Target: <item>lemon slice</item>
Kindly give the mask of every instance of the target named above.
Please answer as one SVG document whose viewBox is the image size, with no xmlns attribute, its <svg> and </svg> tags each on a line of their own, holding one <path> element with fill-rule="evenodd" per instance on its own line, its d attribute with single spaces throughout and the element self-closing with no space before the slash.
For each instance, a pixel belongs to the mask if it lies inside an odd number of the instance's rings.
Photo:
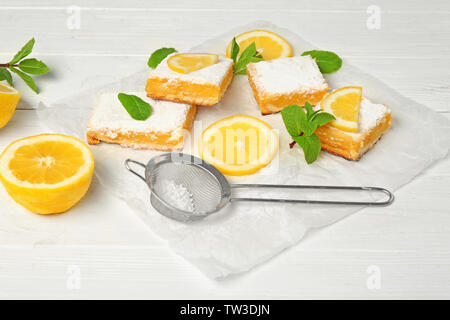
<svg viewBox="0 0 450 320">
<path fill-rule="evenodd" d="M 167 63 L 170 69 L 176 72 L 186 74 L 209 66 L 214 64 L 218 62 L 219 57 L 215 54 L 199 53 L 183 53 L 179 54 L 175 54 L 168 59 Z"/>
<path fill-rule="evenodd" d="M 4 83 L 0 82 L 0 129 L 8 123 L 15 111 L 17 104 L 20 99 L 21 93 L 14 88 Z"/>
<path fill-rule="evenodd" d="M 199 141 L 199 153 L 202 159 L 212 164 L 220 171 L 225 174 L 232 175 L 244 175 L 253 173 L 257 171 L 270 163 L 274 157 L 278 149 L 278 137 L 274 130 L 265 122 L 257 118 L 246 115 L 236 115 L 219 120 L 204 130 Z"/>
<path fill-rule="evenodd" d="M 327 112 L 332 113 L 336 119 L 329 123 L 330 125 L 347 132 L 358 132 L 359 113 L 359 109 L 362 96 L 362 87 L 353 86 L 349 87 L 344 87 L 327 94 L 320 103 L 322 109 Z"/>
<path fill-rule="evenodd" d="M 90 149 L 85 143 L 73 137 L 56 134 L 43 134 L 17 140 L 8 145 L 0 156 L 0 178 L 6 190 L 15 201 L 31 211 L 40 214 L 48 214 L 65 212 L 78 202 L 86 193 L 91 182 L 94 168 L 94 160 Z"/>
<path fill-rule="evenodd" d="M 279 35 L 275 33 L 269 31 L 263 30 L 252 30 L 239 35 L 235 37 L 235 39 L 240 48 L 238 56 L 254 41 L 256 46 L 257 51 L 261 54 L 264 60 L 268 60 L 286 57 L 290 57 L 294 54 L 291 46 L 288 41 Z M 229 59 L 231 55 L 231 41 L 227 48 L 226 55 Z"/>
</svg>

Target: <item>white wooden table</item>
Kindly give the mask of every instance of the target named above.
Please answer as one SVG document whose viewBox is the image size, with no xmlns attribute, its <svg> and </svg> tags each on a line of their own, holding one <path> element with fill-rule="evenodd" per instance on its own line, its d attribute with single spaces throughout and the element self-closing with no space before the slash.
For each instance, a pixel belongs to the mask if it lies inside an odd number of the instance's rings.
<svg viewBox="0 0 450 320">
<path fill-rule="evenodd" d="M 448 157 L 396 192 L 396 202 L 391 207 L 366 209 L 332 226 L 310 235 L 300 244 L 248 273 L 218 281 L 207 279 L 188 263 L 170 251 L 163 242 L 154 236 L 124 204 L 97 188 L 95 193 L 69 213 L 81 219 L 90 214 L 93 225 L 63 226 L 76 228 L 80 238 L 86 237 L 86 245 L 72 246 L 43 243 L 24 245 L 21 236 L 12 237 L 8 225 L 0 224 L 0 298 L 353 298 L 450 298 L 450 161 Z M 119 79 L 145 68 L 149 53 L 162 46 L 174 46 L 180 50 L 188 48 L 228 29 L 255 20 L 267 20 L 295 31 L 319 47 L 337 52 L 348 61 L 380 78 L 404 95 L 450 117 L 450 3 L 446 1 L 395 1 L 381 0 L 339 1 L 296 1 L 292 0 L 260 1 L 157 1 L 129 0 L 125 2 L 109 0 L 84 1 L 56 0 L 0 0 L 0 61 L 6 61 L 33 35 L 37 40 L 33 56 L 45 60 L 53 72 L 36 80 L 42 92 L 38 97 L 17 80 L 17 88 L 23 92 L 23 98 L 10 124 L 0 131 L 0 149 L 16 138 L 43 132 L 32 110 L 38 101 L 50 102 L 82 89 Z M 126 239 L 130 245 L 89 244 L 89 236 L 100 240 L 103 233 L 117 235 L 117 240 Z M 380 28 L 374 30 L 370 20 L 379 8 L 380 12 Z M 113 228 L 114 223 L 104 225 L 105 219 L 121 221 L 119 227 Z M 0 216 L 7 210 L 0 204 Z M 72 281 L 79 273 L 81 282 Z M 77 29 L 78 8 L 80 25 Z"/>
</svg>

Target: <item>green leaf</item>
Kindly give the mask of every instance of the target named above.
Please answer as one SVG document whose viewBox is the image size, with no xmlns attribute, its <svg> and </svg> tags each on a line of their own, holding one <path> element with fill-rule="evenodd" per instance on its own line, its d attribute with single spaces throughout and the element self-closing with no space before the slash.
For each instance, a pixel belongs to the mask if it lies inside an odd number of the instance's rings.
<svg viewBox="0 0 450 320">
<path fill-rule="evenodd" d="M 176 52 L 176 49 L 172 48 L 167 48 L 163 47 L 163 48 L 158 49 L 152 53 L 148 61 L 148 66 L 153 69 L 157 67 L 160 63 L 162 61 L 169 55 L 172 53 Z"/>
<path fill-rule="evenodd" d="M 300 122 L 300 127 L 302 131 L 305 136 L 308 136 L 312 135 L 317 128 L 317 125 L 313 122 L 310 121 L 306 119 L 301 121 Z"/>
<path fill-rule="evenodd" d="M 247 69 L 246 68 L 249 63 L 255 63 L 263 60 L 264 59 L 255 56 L 254 57 L 250 57 L 243 60 L 241 58 L 235 67 L 235 74 L 241 74 L 245 75 L 247 73 Z"/>
<path fill-rule="evenodd" d="M 240 57 L 240 59 L 246 59 L 255 56 L 257 53 L 256 46 L 255 42 L 252 42 L 242 53 Z"/>
<path fill-rule="evenodd" d="M 311 104 L 309 102 L 305 102 L 305 109 L 307 113 L 307 118 L 310 119 L 311 119 L 312 114 L 313 116 L 314 110 L 312 108 Z"/>
<path fill-rule="evenodd" d="M 320 112 L 314 116 L 312 120 L 317 126 L 318 127 L 320 127 L 326 124 L 331 121 L 335 120 L 335 118 L 332 114 L 324 112 Z"/>
<path fill-rule="evenodd" d="M 12 76 L 9 70 L 3 67 L 0 67 L 0 81 L 6 80 L 11 87 L 13 84 Z"/>
<path fill-rule="evenodd" d="M 319 109 L 315 111 L 310 115 L 309 119 L 312 120 L 316 114 L 320 113 L 321 112 L 323 111 L 320 109 Z"/>
<path fill-rule="evenodd" d="M 298 136 L 302 133 L 301 124 L 302 121 L 306 121 L 306 115 L 302 107 L 295 105 L 291 105 L 282 109 L 281 114 L 284 123 L 287 131 L 293 137 Z"/>
<path fill-rule="evenodd" d="M 35 39 L 33 38 L 27 42 L 21 49 L 13 58 L 9 63 L 11 65 L 18 63 L 19 61 L 29 55 L 32 51 L 33 47 L 35 43 Z"/>
<path fill-rule="evenodd" d="M 259 53 L 257 52 L 255 43 L 254 42 L 251 44 L 244 50 L 239 58 L 238 62 L 234 65 L 234 70 L 235 74 L 246 74 L 247 70 L 246 71 L 247 64 L 262 61 L 263 59 Z"/>
<path fill-rule="evenodd" d="M 11 67 L 10 66 L 10 70 L 17 74 L 34 92 L 38 94 L 39 92 L 34 81 L 32 77 L 21 71 L 15 68 Z"/>
<path fill-rule="evenodd" d="M 334 72 L 340 69 L 342 65 L 342 60 L 339 56 L 332 52 L 329 51 L 313 50 L 302 53 L 302 56 L 309 55 L 315 59 L 318 66 L 321 72 L 325 74 Z"/>
<path fill-rule="evenodd" d="M 133 119 L 142 121 L 147 119 L 151 115 L 152 109 L 150 104 L 144 101 L 140 98 L 134 95 L 130 95 L 122 93 L 118 93 L 118 98 L 123 106 Z"/>
<path fill-rule="evenodd" d="M 236 41 L 234 37 L 233 38 L 230 52 L 230 56 L 232 60 L 236 63 L 236 61 L 238 54 L 240 50 L 240 48 Z"/>
<path fill-rule="evenodd" d="M 294 141 L 296 141 L 302 149 L 303 149 L 306 162 L 309 164 L 313 163 L 318 157 L 320 153 L 321 149 L 321 143 L 317 135 L 313 134 L 309 136 L 302 136 L 294 137 Z"/>
<path fill-rule="evenodd" d="M 44 63 L 43 62 L 36 59 L 26 59 L 19 62 L 18 67 L 23 71 L 30 74 L 38 75 L 47 73 L 50 70 L 48 66 Z"/>
</svg>

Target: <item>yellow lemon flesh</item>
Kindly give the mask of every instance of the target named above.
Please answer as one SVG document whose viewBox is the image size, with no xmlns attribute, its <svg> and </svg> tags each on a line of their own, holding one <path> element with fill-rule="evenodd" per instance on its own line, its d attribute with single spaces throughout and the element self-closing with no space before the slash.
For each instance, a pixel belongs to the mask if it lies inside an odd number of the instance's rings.
<svg viewBox="0 0 450 320">
<path fill-rule="evenodd" d="M 218 55 L 213 54 L 201 53 L 183 53 L 179 54 L 175 54 L 168 59 L 167 63 L 170 69 L 176 72 L 186 74 L 194 71 L 199 70 L 214 64 L 217 63 L 219 58 Z"/>
<path fill-rule="evenodd" d="M 358 132 L 359 115 L 359 111 L 362 94 L 362 87 L 351 86 L 353 87 L 344 87 L 334 91 L 325 96 L 323 100 L 320 102 L 321 108 L 325 111 L 333 114 L 337 120 L 330 121 L 330 125 L 347 132 Z"/>
<path fill-rule="evenodd" d="M 14 113 L 16 109 L 17 104 L 20 99 L 21 94 L 19 91 L 12 87 L 0 82 L 0 128 L 4 127 L 9 121 Z"/>
<path fill-rule="evenodd" d="M 293 55 L 293 51 L 291 45 L 284 38 L 277 34 L 269 31 L 263 30 L 252 30 L 239 35 L 235 37 L 235 39 L 240 48 L 238 56 L 252 43 L 255 42 L 256 49 L 262 56 L 264 60 L 268 60 L 287 57 L 291 57 Z M 231 41 L 227 48 L 226 55 L 229 59 L 231 55 Z"/>
<path fill-rule="evenodd" d="M 73 137 L 57 134 L 43 134 L 17 140 L 8 145 L 0 156 L 0 178 L 6 190 L 15 201 L 34 213 L 43 214 L 61 213 L 66 211 L 76 204 L 86 193 L 90 185 L 94 169 L 94 159 L 91 151 L 85 143 Z"/>
<path fill-rule="evenodd" d="M 274 130 L 265 122 L 257 118 L 246 115 L 236 115 L 219 120 L 204 130 L 199 141 L 199 153 L 202 159 L 213 165 L 221 172 L 228 175 L 244 175 L 254 173 L 269 164 L 275 156 L 278 149 L 278 137 Z"/>
</svg>

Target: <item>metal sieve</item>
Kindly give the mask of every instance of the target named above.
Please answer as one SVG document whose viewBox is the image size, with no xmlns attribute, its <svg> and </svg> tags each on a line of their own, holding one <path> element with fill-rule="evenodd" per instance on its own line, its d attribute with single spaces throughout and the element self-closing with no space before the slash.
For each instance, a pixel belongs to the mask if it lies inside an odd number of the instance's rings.
<svg viewBox="0 0 450 320">
<path fill-rule="evenodd" d="M 292 203 L 338 205 L 386 206 L 393 202 L 394 196 L 389 190 L 377 187 L 343 186 L 289 185 L 255 184 L 229 184 L 224 175 L 212 165 L 195 156 L 173 152 L 160 155 L 153 158 L 146 165 L 137 161 L 129 159 L 125 161 L 126 168 L 145 182 L 151 190 L 150 201 L 155 210 L 167 217 L 181 221 L 194 221 L 205 217 L 218 211 L 232 201 L 274 202 L 281 203 Z M 231 190 L 237 188 L 263 188 L 286 189 L 318 189 L 380 192 L 389 197 L 383 201 L 338 201 L 271 198 L 246 198 L 232 197 Z M 145 177 L 131 168 L 130 164 L 138 165 L 145 169 Z M 182 192 L 178 194 L 169 191 L 168 186 Z M 187 203 L 184 207 L 179 204 L 181 200 Z"/>
</svg>

